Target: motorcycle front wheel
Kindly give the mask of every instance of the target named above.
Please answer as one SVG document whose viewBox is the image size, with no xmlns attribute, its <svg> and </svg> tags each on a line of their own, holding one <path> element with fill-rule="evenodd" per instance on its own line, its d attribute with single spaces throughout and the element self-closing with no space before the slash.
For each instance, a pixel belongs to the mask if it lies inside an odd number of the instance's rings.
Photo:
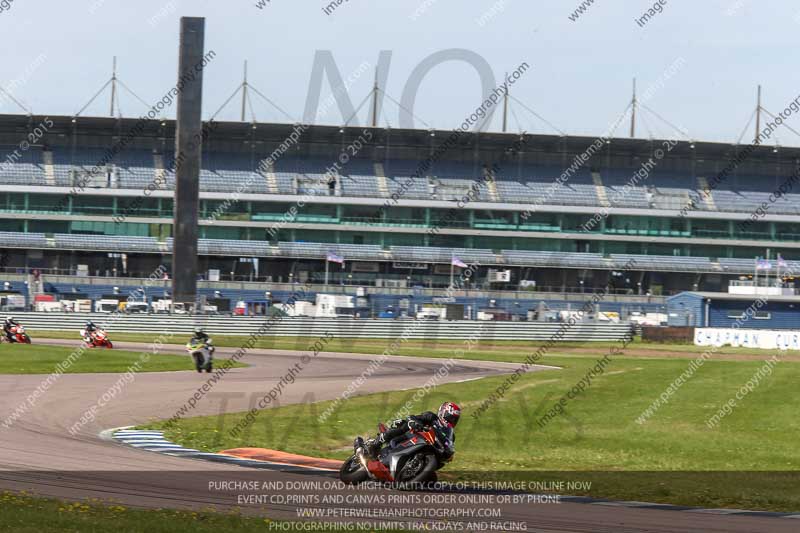
<svg viewBox="0 0 800 533">
<path fill-rule="evenodd" d="M 432 482 L 436 480 L 436 471 L 438 467 L 438 461 L 435 455 L 431 454 L 417 454 L 406 462 L 396 477 L 396 481 L 400 486 L 400 488 L 413 488 L 421 484 Z"/>
<path fill-rule="evenodd" d="M 347 484 L 357 484 L 366 481 L 369 477 L 368 473 L 361 463 L 356 455 L 353 455 L 343 463 L 339 472 L 339 476 L 341 481 Z"/>
</svg>

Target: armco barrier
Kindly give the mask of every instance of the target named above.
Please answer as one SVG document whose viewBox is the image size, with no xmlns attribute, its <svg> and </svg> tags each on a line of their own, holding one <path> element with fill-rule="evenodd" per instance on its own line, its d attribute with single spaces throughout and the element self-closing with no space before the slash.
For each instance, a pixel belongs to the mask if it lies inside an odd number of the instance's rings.
<svg viewBox="0 0 800 533">
<path fill-rule="evenodd" d="M 497 340 L 546 340 L 554 336 L 562 327 L 562 323 L 514 322 L 439 321 L 417 321 L 410 319 L 291 318 L 275 318 L 266 335 L 316 337 L 329 332 L 340 338 L 397 338 L 402 337 L 416 339 L 467 339 L 472 337 Z M 195 327 L 202 327 L 210 334 L 248 335 L 257 331 L 266 322 L 264 317 L 155 315 L 120 315 L 115 319 L 109 314 L 16 313 L 15 317 L 29 330 L 73 330 L 77 333 L 89 319 L 99 326 L 107 328 L 109 332 L 159 333 L 164 331 L 189 335 Z M 631 329 L 627 324 L 578 323 L 565 329 L 562 341 L 614 341 L 622 339 Z"/>
</svg>

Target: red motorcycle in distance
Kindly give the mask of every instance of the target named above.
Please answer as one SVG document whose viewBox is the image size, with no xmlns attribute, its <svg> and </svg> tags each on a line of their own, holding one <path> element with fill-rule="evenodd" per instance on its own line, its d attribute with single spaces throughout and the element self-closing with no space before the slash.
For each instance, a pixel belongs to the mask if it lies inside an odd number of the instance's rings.
<svg viewBox="0 0 800 533">
<path fill-rule="evenodd" d="M 431 427 L 426 427 L 420 430 L 411 429 L 403 435 L 394 439 L 379 452 L 377 459 L 368 455 L 364 439 L 358 436 L 354 442 L 354 454 L 344 462 L 340 470 L 340 480 L 347 484 L 356 484 L 369 480 L 397 483 L 400 487 L 409 486 L 416 486 L 437 481 L 437 471 L 453 458 L 452 431 L 448 434 L 443 430 Z M 381 423 L 378 428 L 381 433 L 387 429 Z"/>
<path fill-rule="evenodd" d="M 86 330 L 81 330 L 80 334 L 89 348 L 103 348 L 112 349 L 113 345 L 105 331 L 99 329 L 87 333 Z"/>
<path fill-rule="evenodd" d="M 25 328 L 21 325 L 16 326 L 11 326 L 10 330 L 11 336 L 10 343 L 31 344 L 31 340 L 30 336 L 26 333 Z M 2 340 L 8 342 L 8 338 L 3 334 Z"/>
</svg>

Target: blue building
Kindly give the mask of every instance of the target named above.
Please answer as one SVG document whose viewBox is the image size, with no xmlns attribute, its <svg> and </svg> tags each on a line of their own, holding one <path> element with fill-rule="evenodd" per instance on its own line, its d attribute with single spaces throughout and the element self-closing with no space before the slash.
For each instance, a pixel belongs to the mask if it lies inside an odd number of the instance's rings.
<svg viewBox="0 0 800 533">
<path fill-rule="evenodd" d="M 762 296 L 709 292 L 683 292 L 667 299 L 668 322 L 669 326 L 690 326 L 697 327 L 730 328 L 739 319 L 741 328 L 758 329 L 800 329 L 800 295 L 776 295 Z M 760 307 L 753 307 L 754 311 L 753 316 L 746 320 L 741 320 L 746 310 L 760 298 L 766 302 Z"/>
</svg>

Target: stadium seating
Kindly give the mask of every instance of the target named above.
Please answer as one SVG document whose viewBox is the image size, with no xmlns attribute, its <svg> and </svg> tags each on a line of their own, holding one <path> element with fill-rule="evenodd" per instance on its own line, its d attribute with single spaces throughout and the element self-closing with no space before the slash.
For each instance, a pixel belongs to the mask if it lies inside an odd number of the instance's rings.
<svg viewBox="0 0 800 533">
<path fill-rule="evenodd" d="M 447 264 L 456 256 L 465 263 L 478 263 L 484 266 L 507 266 L 549 268 L 575 268 L 609 270 L 629 269 L 647 271 L 749 274 L 754 271 L 753 259 L 719 258 L 653 255 L 615 254 L 604 255 L 595 253 L 473 249 L 413 246 L 392 246 L 385 248 L 378 245 L 336 244 L 303 242 L 281 242 L 274 244 L 263 241 L 245 241 L 214 239 L 200 239 L 198 245 L 200 255 L 274 257 L 324 260 L 330 251 L 349 260 L 378 261 L 402 261 Z M 30 233 L 0 232 L 0 246 L 14 248 L 107 251 L 111 252 L 172 253 L 172 239 L 161 242 L 151 237 L 108 236 L 99 235 L 56 234 L 49 240 L 44 234 Z M 787 261 L 789 270 L 800 271 L 800 261 Z"/>
<path fill-rule="evenodd" d="M 41 249 L 47 247 L 47 239 L 43 233 L 27 233 L 5 232 L 0 232 L 0 245 L 9 247 L 20 248 L 28 248 Z"/>
<path fill-rule="evenodd" d="M 531 203 L 535 202 L 543 197 L 536 195 L 532 189 L 517 181 L 503 180 L 498 180 L 496 184 L 501 200 L 506 201 L 514 201 L 513 198 L 520 202 Z"/>
<path fill-rule="evenodd" d="M 390 249 L 392 255 L 395 259 L 403 261 L 422 262 L 429 262 L 450 264 L 453 257 L 457 257 L 466 263 L 497 264 L 498 262 L 502 265 L 502 260 L 498 261 L 498 255 L 490 250 L 472 249 L 427 247 L 405 246 L 392 246 Z"/>
<path fill-rule="evenodd" d="M 60 234 L 55 234 L 54 237 L 56 247 L 60 249 L 72 249 L 93 250 L 117 252 L 159 252 L 159 247 L 158 242 L 155 238 L 149 237 L 98 235 Z"/>
<path fill-rule="evenodd" d="M 382 193 L 379 187 L 377 177 L 368 175 L 352 175 L 348 176 L 343 176 L 340 180 L 341 184 L 342 196 L 369 197 L 384 197 L 388 195 Z"/>
<path fill-rule="evenodd" d="M 648 192 L 647 185 L 648 181 L 637 177 L 633 172 L 627 172 L 616 170 L 612 171 L 599 172 L 610 206 L 615 207 L 619 207 L 642 208 L 647 209 L 651 207 L 651 203 L 650 198 L 653 194 Z"/>
<path fill-rule="evenodd" d="M 482 201 L 487 202 L 491 201 L 488 191 L 486 183 L 477 179 L 450 179 L 437 178 L 433 182 L 432 198 L 440 200 L 448 200 L 457 201 L 461 200 L 471 193 L 471 201 Z"/>
<path fill-rule="evenodd" d="M 690 205 L 690 199 L 696 199 L 692 209 L 749 213 L 768 201 L 770 213 L 800 215 L 800 194 L 790 193 L 772 202 L 770 196 L 787 178 L 775 176 L 731 176 L 718 184 L 708 197 L 701 194 L 702 185 L 715 177 L 712 172 L 698 178 L 689 174 L 655 169 L 631 186 L 631 181 L 640 167 L 605 169 L 597 170 L 594 180 L 588 169 L 582 167 L 559 186 L 555 181 L 565 169 L 551 165 L 500 165 L 492 191 L 484 184 L 476 188 L 485 171 L 481 164 L 444 160 L 434 162 L 427 171 L 412 179 L 420 170 L 421 162 L 416 160 L 388 159 L 377 164 L 370 160 L 354 158 L 341 165 L 334 194 L 347 197 L 384 198 L 396 193 L 407 199 L 458 200 L 474 188 L 477 200 L 485 202 L 499 201 L 508 203 L 623 207 L 627 208 L 680 210 Z M 201 190 L 211 192 L 273 193 L 289 195 L 309 194 L 330 194 L 326 172 L 334 162 L 322 157 L 299 157 L 288 155 L 277 160 L 270 172 L 257 168 L 267 154 L 248 154 L 208 150 L 203 154 L 200 181 Z M 110 155 L 107 147 L 59 147 L 46 153 L 37 147 L 23 153 L 17 162 L 0 174 L 0 184 L 74 186 Z M 120 151 L 84 187 L 91 188 L 142 189 L 163 176 L 160 187 L 174 189 L 174 152 L 167 150 L 163 154 L 139 148 Z M 13 147 L 0 147 L 0 161 L 13 152 Z M 386 179 L 375 175 L 381 168 Z M 52 160 L 52 167 L 44 162 Z"/>
<path fill-rule="evenodd" d="M 389 177 L 389 189 L 391 194 L 398 194 L 400 197 L 410 199 L 432 199 L 433 190 L 427 178 L 421 177 L 413 177 L 411 174 L 404 176 Z"/>
<path fill-rule="evenodd" d="M 8 147 L 0 147 L 0 162 L 7 163 L 7 162 L 14 161 L 7 169 L 0 173 L 0 183 L 10 184 L 33 185 L 46 185 L 46 177 L 41 156 L 41 150 L 36 149 L 32 149 L 22 152 L 19 151 L 16 146 Z M 17 154 L 12 155 L 16 150 Z"/>
</svg>

